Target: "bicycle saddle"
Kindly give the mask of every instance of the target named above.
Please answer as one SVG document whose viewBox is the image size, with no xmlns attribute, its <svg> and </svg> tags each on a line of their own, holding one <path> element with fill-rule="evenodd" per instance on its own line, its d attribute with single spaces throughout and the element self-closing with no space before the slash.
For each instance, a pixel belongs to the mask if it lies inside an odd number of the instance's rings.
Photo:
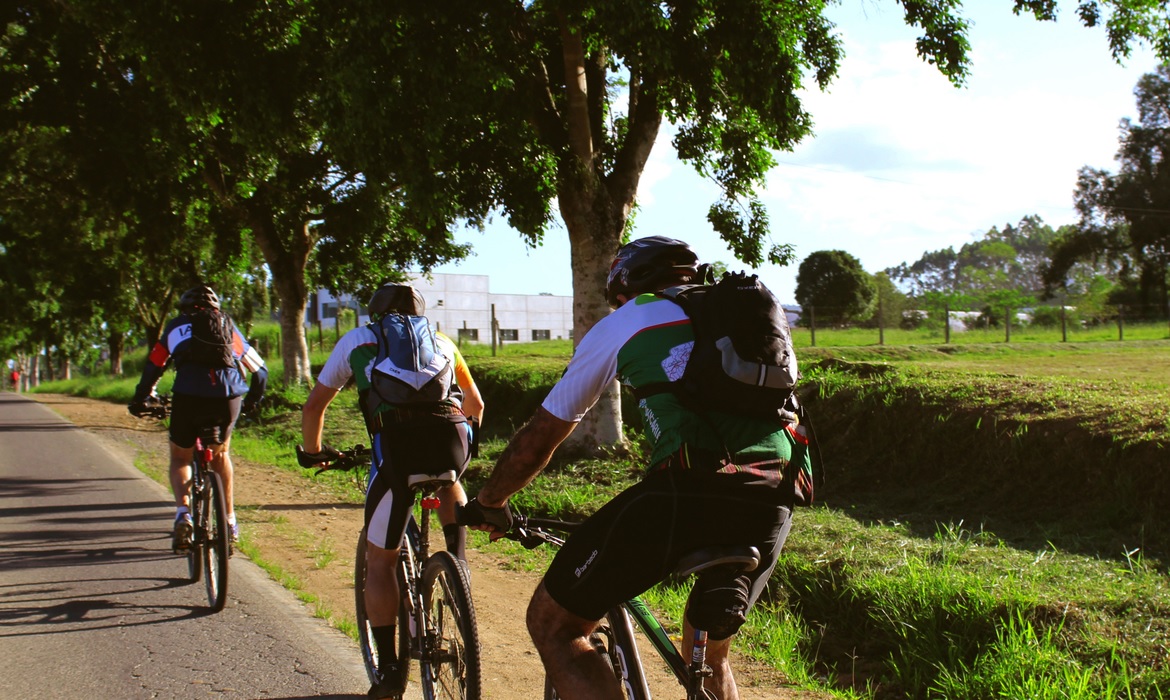
<svg viewBox="0 0 1170 700">
<path fill-rule="evenodd" d="M 675 569 L 675 574 L 682 578 L 703 570 L 718 566 L 731 566 L 736 570 L 746 572 L 752 571 L 759 565 L 760 557 L 758 549 L 753 546 L 736 545 L 703 548 L 690 553 L 681 558 Z"/>
<path fill-rule="evenodd" d="M 437 474 L 432 474 L 420 473 L 412 474 L 407 477 L 407 482 L 409 487 L 425 491 L 432 491 L 436 489 L 452 485 L 457 479 L 457 474 L 455 470 L 450 470 Z"/>
</svg>

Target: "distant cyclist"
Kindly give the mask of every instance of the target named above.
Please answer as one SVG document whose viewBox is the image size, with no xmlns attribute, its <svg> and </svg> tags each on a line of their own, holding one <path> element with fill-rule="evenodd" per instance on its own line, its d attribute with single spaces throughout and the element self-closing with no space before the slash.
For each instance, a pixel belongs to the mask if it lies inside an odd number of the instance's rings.
<svg viewBox="0 0 1170 700">
<path fill-rule="evenodd" d="M 367 549 L 366 609 L 380 659 L 379 680 L 369 691 L 369 698 L 397 697 L 404 691 L 407 680 L 397 659 L 394 640 L 399 601 L 396 571 L 399 553 L 414 498 L 406 480 L 410 472 L 420 470 L 438 472 L 450 470 L 461 476 L 469 461 L 471 432 L 468 419 L 482 420 L 484 403 L 460 351 L 450 339 L 440 333 L 435 333 L 439 351 L 453 364 L 458 390 L 437 404 L 412 407 L 394 406 L 372 398 L 371 371 L 379 352 L 376 325 L 387 313 L 422 317 L 426 308 L 419 292 L 407 284 L 384 284 L 374 293 L 368 305 L 371 324 L 348 331 L 336 344 L 307 400 L 302 411 L 303 465 L 326 464 L 339 453 L 324 445 L 322 438 L 325 410 L 350 379 L 354 379 L 373 446 L 372 465 L 365 506 Z M 464 504 L 467 498 L 459 482 L 438 491 L 441 504 L 439 515 L 448 551 L 465 562 L 466 530 L 455 524 L 455 504 Z"/>
<path fill-rule="evenodd" d="M 199 285 L 184 292 L 179 301 L 180 314 L 167 324 L 159 341 L 150 352 L 129 410 L 135 416 L 150 415 L 158 402 L 153 390 L 172 360 L 177 374 L 172 389 L 170 432 L 170 480 L 176 503 L 173 548 L 176 553 L 184 553 L 191 545 L 193 528 L 189 505 L 192 460 L 195 440 L 202 428 L 213 426 L 219 428 L 218 443 L 210 445 L 214 453 L 209 467 L 221 476 L 224 488 L 232 541 L 238 540 L 239 532 L 233 501 L 233 467 L 229 451 L 231 432 L 241 412 L 253 411 L 265 394 L 268 371 L 262 359 L 220 307 L 220 299 L 209 286 Z M 245 372 L 251 372 L 250 382 L 245 379 Z"/>
<path fill-rule="evenodd" d="M 667 578 L 683 556 L 699 548 L 722 545 L 753 545 L 761 552 L 760 566 L 750 573 L 704 572 L 697 577 L 685 612 L 684 657 L 689 659 L 693 628 L 708 631 L 707 661 L 713 671 L 704 686 L 722 700 L 739 698 L 728 658 L 731 640 L 766 584 L 788 534 L 794 493 L 783 481 L 796 441 L 783 418 L 754 418 L 688 409 L 673 392 L 667 391 L 647 396 L 639 403 L 652 446 L 645 478 L 607 503 L 568 537 L 536 590 L 527 610 L 527 626 L 555 689 L 564 700 L 624 698 L 612 669 L 591 647 L 589 637 L 607 611 Z M 566 370 L 532 418 L 514 435 L 484 486 L 464 510 L 462 521 L 479 529 L 505 531 L 512 526 L 507 499 L 530 482 L 546 466 L 558 445 L 569 435 L 615 377 L 633 389 L 678 380 L 695 343 L 690 320 L 677 303 L 655 293 L 676 285 L 703 281 L 696 255 L 685 242 L 655 235 L 634 241 L 619 249 L 608 276 L 606 294 L 614 312 L 594 325 L 581 340 Z"/>
</svg>

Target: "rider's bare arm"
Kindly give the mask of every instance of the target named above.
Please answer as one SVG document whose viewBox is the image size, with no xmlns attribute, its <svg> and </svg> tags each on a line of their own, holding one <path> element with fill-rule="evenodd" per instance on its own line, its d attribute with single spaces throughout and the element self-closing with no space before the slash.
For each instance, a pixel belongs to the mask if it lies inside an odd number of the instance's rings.
<svg viewBox="0 0 1170 700">
<path fill-rule="evenodd" d="M 477 500 L 485 507 L 502 507 L 509 497 L 526 486 L 547 464 L 556 448 L 576 427 L 577 423 L 561 420 L 541 406 L 534 415 L 513 437 L 499 459 L 490 477 L 477 495 Z"/>
<path fill-rule="evenodd" d="M 325 411 L 332 401 L 340 391 L 319 382 L 314 385 L 302 409 L 302 444 L 305 451 L 311 454 L 318 454 L 322 448 L 322 435 Z"/>
</svg>

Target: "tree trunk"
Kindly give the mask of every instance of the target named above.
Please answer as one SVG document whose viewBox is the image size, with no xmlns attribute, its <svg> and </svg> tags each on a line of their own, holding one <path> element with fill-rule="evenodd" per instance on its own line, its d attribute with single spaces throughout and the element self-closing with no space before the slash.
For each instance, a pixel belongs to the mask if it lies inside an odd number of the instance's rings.
<svg viewBox="0 0 1170 700">
<path fill-rule="evenodd" d="M 123 359 L 125 339 L 125 334 L 115 331 L 111 331 L 108 337 L 109 362 L 110 372 L 111 375 L 120 376 L 123 374 Z"/>
<path fill-rule="evenodd" d="M 570 26 L 563 15 L 561 27 L 563 82 L 567 104 L 562 114 L 550 108 L 537 120 L 544 139 L 553 150 L 562 154 L 558 167 L 558 203 L 570 237 L 574 297 L 573 306 L 573 337 L 575 346 L 590 328 L 610 312 L 603 292 L 610 265 L 620 243 L 629 213 L 633 206 L 640 177 L 655 141 L 661 121 L 654 81 L 635 68 L 630 76 L 628 124 L 607 175 L 605 152 L 616 144 L 607 144 L 608 132 L 605 125 L 605 70 L 607 55 L 604 47 L 587 48 L 580 27 Z M 570 437 L 569 448 L 596 453 L 627 448 L 622 429 L 620 388 L 616 380 L 602 395 Z M 554 88 L 546 82 L 541 91 L 546 94 Z"/>
<path fill-rule="evenodd" d="M 303 320 L 307 304 L 307 298 L 302 271 L 301 284 L 289 283 L 277 283 L 278 276 L 274 274 L 274 286 L 280 300 L 281 354 L 284 368 L 283 375 L 285 383 L 289 385 L 308 383 L 311 379 L 310 361 Z"/>
<path fill-rule="evenodd" d="M 575 346 L 593 326 L 610 312 L 604 293 L 606 279 L 613 256 L 620 244 L 621 227 L 615 227 L 610 223 L 572 211 L 571 207 L 561 204 L 562 215 L 569 231 L 570 239 L 574 295 L 573 306 L 573 337 Z M 622 428 L 620 387 L 616 379 L 603 394 L 570 437 L 569 447 L 589 453 L 596 453 L 600 447 L 626 448 Z"/>
<path fill-rule="evenodd" d="M 50 382 L 55 381 L 56 378 L 54 373 L 55 371 L 51 346 L 46 345 L 45 352 L 44 351 L 46 380 Z"/>
<path fill-rule="evenodd" d="M 280 302 L 281 348 L 284 381 L 287 385 L 306 384 L 311 381 L 311 369 L 304 325 L 304 319 L 308 296 L 305 272 L 312 242 L 308 219 L 304 221 L 291 233 L 289 246 L 283 242 L 271 212 L 258 209 L 248 211 L 257 243 L 269 268 L 274 289 Z"/>
</svg>

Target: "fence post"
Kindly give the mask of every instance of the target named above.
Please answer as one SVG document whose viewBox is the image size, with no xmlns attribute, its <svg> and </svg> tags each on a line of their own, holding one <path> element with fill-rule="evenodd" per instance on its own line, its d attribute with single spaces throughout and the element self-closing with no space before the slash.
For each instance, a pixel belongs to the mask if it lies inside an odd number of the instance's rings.
<svg viewBox="0 0 1170 700">
<path fill-rule="evenodd" d="M 1123 341 L 1124 339 L 1123 307 L 1119 305 L 1117 308 L 1117 317 L 1119 336 L 1119 341 Z"/>
<path fill-rule="evenodd" d="M 1062 342 L 1067 342 L 1067 318 L 1066 307 L 1062 302 L 1061 311 Z"/>
<path fill-rule="evenodd" d="M 879 345 L 884 345 L 884 325 L 883 302 L 882 297 L 879 290 L 878 303 L 878 312 L 879 334 Z"/>
<path fill-rule="evenodd" d="M 1011 307 L 1005 307 L 1005 343 L 1010 343 L 1011 333 Z"/>
<path fill-rule="evenodd" d="M 951 333 L 949 318 L 949 303 L 944 305 L 944 339 L 945 344 L 949 344 L 950 340 L 950 331 Z"/>
<path fill-rule="evenodd" d="M 811 334 L 811 347 L 816 347 L 815 330 L 815 312 L 814 308 L 811 304 L 809 307 L 810 330 Z"/>
<path fill-rule="evenodd" d="M 490 305 L 491 319 L 491 342 L 492 356 L 495 357 L 497 352 L 498 320 L 497 320 L 495 310 L 495 305 L 494 303 Z"/>
</svg>

